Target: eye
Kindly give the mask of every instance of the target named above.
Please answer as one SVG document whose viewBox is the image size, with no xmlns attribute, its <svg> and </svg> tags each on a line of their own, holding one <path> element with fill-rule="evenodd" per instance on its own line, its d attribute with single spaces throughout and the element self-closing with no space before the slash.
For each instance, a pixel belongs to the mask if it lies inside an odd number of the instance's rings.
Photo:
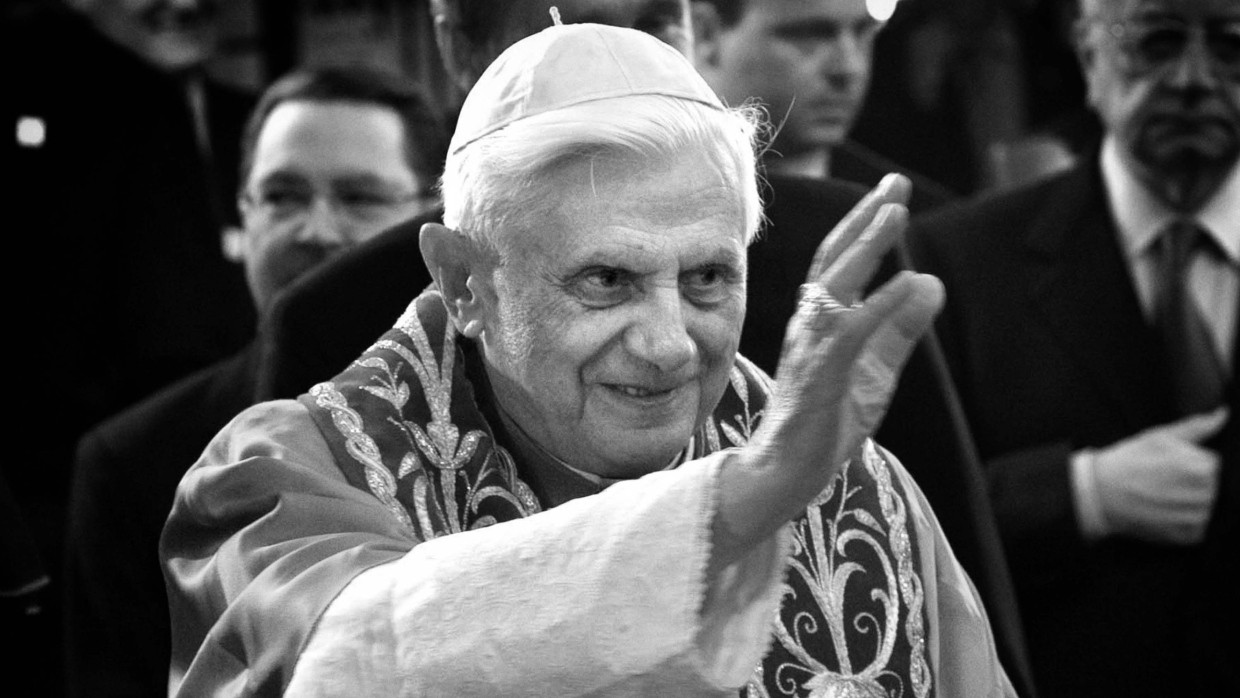
<svg viewBox="0 0 1240 698">
<path fill-rule="evenodd" d="M 596 307 L 608 307 L 624 301 L 634 292 L 634 279 L 631 273 L 623 269 L 611 267 L 597 267 L 586 270 L 573 279 L 570 285 L 573 293 L 586 304 Z"/>
<path fill-rule="evenodd" d="M 346 210 L 355 215 L 364 217 L 377 214 L 394 203 L 392 198 L 380 192 L 364 190 L 346 190 L 338 193 L 337 198 L 339 202 Z"/>
<path fill-rule="evenodd" d="M 1170 26 L 1152 26 L 1138 31 L 1135 40 L 1135 47 L 1137 51 L 1145 60 L 1160 62 L 1174 58 L 1182 52 L 1187 40 L 1187 35 L 1184 29 Z"/>
<path fill-rule="evenodd" d="M 1218 30 L 1210 32 L 1208 41 L 1211 52 L 1216 59 L 1226 65 L 1233 67 L 1240 67 L 1240 23 L 1229 24 Z"/>
<path fill-rule="evenodd" d="M 797 24 L 781 27 L 776 30 L 776 38 L 805 55 L 813 54 L 825 45 L 829 44 L 838 40 L 840 35 L 840 27 L 833 23 L 817 23 Z"/>
<path fill-rule="evenodd" d="M 298 187 L 286 186 L 271 186 L 261 190 L 258 197 L 258 204 L 276 215 L 288 215 L 309 207 L 312 197 L 309 191 Z"/>
<path fill-rule="evenodd" d="M 737 276 L 733 270 L 723 265 L 711 265 L 689 271 L 682 275 L 681 280 L 682 289 L 687 297 L 693 302 L 703 304 L 711 304 L 720 302 L 726 299 L 732 292 Z"/>
</svg>

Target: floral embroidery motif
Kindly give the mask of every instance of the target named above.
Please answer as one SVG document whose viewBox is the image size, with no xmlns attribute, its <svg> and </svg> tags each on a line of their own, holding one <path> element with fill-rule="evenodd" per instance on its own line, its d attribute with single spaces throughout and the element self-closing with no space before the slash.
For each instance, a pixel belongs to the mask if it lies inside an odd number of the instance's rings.
<svg viewBox="0 0 1240 698">
<path fill-rule="evenodd" d="M 750 698 L 769 698 L 773 695 L 852 698 L 897 698 L 908 695 L 924 698 L 930 694 L 931 676 L 925 654 L 922 583 L 916 573 L 904 499 L 892 484 L 890 467 L 871 441 L 866 443 L 859 461 L 851 461 L 793 525 L 794 552 L 774 628 L 775 644 L 742 693 Z M 907 667 L 899 659 L 909 657 Z"/>
<path fill-rule="evenodd" d="M 451 414 L 457 338 L 452 323 L 444 323 L 442 360 L 437 360 L 414 303 L 401 317 L 394 329 L 373 345 L 350 369 L 364 369 L 365 382 L 354 386 L 389 406 L 375 413 L 386 417 L 384 425 L 366 424 L 335 383 L 325 381 L 309 390 L 317 405 L 330 413 L 332 422 L 344 438 L 346 452 L 364 467 L 366 486 L 419 541 L 490 525 L 497 521 L 496 514 L 484 512 L 487 499 L 500 499 L 519 516 L 527 516 L 541 509 L 529 486 L 519 479 L 512 457 L 482 429 L 469 429 L 462 435 Z M 378 445 L 370 434 L 377 430 L 399 434 L 406 446 L 394 469 L 385 464 Z M 404 417 L 415 388 L 425 400 L 431 418 L 424 423 Z M 408 372 L 417 380 L 411 390 Z M 394 362 L 384 358 L 387 352 L 396 357 Z M 414 411 L 418 418 L 426 416 L 419 410 Z"/>
</svg>

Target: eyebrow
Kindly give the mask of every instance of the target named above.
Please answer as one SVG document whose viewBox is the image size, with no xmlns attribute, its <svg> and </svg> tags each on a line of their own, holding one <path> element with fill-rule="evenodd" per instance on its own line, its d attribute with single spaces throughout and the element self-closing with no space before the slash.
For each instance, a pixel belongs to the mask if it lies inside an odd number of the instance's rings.
<svg viewBox="0 0 1240 698">
<path fill-rule="evenodd" d="M 330 179 L 331 186 L 339 186 L 372 187 L 393 190 L 400 190 L 405 188 L 393 180 L 370 173 L 348 173 Z M 286 184 L 309 185 L 310 179 L 298 171 L 286 169 L 277 169 L 265 174 L 254 183 L 259 186 L 274 184 Z"/>
<path fill-rule="evenodd" d="M 656 257 L 657 253 L 634 252 L 633 248 L 616 243 L 607 246 L 593 249 L 583 257 L 569 260 L 567 266 L 570 275 L 589 268 L 600 267 L 631 270 L 642 274 L 633 266 L 640 266 L 641 261 Z M 709 249 L 682 258 L 681 270 L 697 269 L 713 265 L 724 265 L 738 270 L 742 268 L 746 257 L 744 248 L 737 248 L 727 243 L 712 244 Z"/>
<path fill-rule="evenodd" d="M 772 31 L 779 35 L 789 37 L 806 37 L 833 36 L 845 30 L 852 29 L 866 30 L 881 27 L 883 23 L 875 19 L 867 14 L 850 19 L 840 19 L 818 18 L 778 23 L 773 25 Z"/>
</svg>

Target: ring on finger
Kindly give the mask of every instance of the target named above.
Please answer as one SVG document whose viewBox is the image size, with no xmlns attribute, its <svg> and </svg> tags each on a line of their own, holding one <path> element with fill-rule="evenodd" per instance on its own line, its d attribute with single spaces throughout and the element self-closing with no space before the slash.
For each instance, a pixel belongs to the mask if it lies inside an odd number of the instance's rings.
<svg viewBox="0 0 1240 698">
<path fill-rule="evenodd" d="M 798 292 L 798 305 L 812 310 L 815 314 L 841 310 L 855 309 L 861 306 L 860 302 L 846 305 L 837 299 L 823 284 L 815 282 L 807 282 L 800 286 Z"/>
</svg>

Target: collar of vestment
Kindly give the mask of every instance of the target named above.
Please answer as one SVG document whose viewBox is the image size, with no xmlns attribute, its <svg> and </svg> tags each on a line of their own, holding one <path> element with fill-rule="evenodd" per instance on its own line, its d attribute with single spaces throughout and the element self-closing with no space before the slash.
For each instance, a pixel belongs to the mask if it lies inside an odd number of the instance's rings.
<svg viewBox="0 0 1240 698">
<path fill-rule="evenodd" d="M 608 481 L 584 477 L 571 466 L 549 460 L 534 468 L 513 459 L 511 426 L 506 426 L 487 384 L 479 352 L 457 335 L 438 292 L 432 289 L 418 297 L 390 330 L 342 373 L 300 397 L 332 451 L 333 458 L 352 486 L 371 493 L 420 541 L 531 515 L 560 501 L 598 492 Z M 899 695 L 925 698 L 934 694 L 927 645 L 925 595 L 920 570 L 918 512 L 897 470 L 869 440 L 791 527 L 793 545 L 779 613 L 772 623 L 772 645 L 740 694 L 748 698 L 793 695 Z M 749 442 L 771 391 L 770 378 L 739 356 L 722 400 L 682 451 L 678 463 Z"/>
<path fill-rule="evenodd" d="M 1109 135 L 1102 144 L 1100 163 L 1111 211 L 1122 239 L 1125 253 L 1130 258 L 1136 258 L 1146 253 L 1170 224 L 1181 215 L 1152 194 L 1121 161 L 1118 140 Z M 1240 265 L 1240 161 L 1238 161 L 1219 188 L 1192 217 L 1214 240 L 1233 265 Z"/>
</svg>

